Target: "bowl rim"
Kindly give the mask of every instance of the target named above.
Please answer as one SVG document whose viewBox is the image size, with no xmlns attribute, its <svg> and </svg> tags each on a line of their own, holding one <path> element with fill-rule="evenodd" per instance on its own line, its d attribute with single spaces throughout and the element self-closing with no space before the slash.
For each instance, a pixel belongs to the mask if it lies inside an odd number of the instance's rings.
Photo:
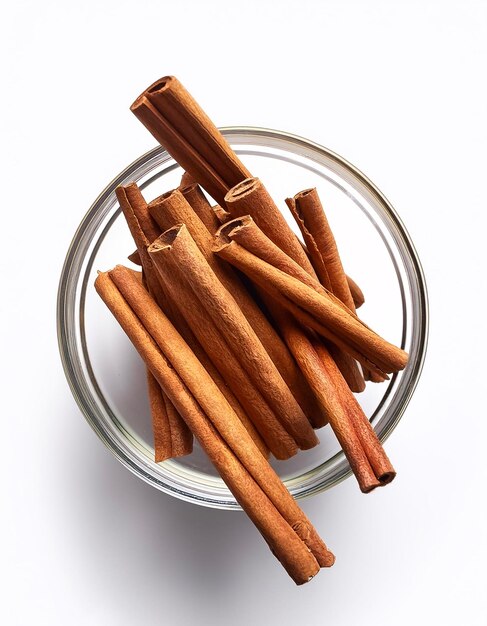
<svg viewBox="0 0 487 626">
<path fill-rule="evenodd" d="M 144 153 L 123 169 L 101 192 L 91 205 L 78 226 L 69 246 L 62 268 L 57 295 L 57 329 L 58 345 L 64 372 L 75 401 L 87 421 L 100 439 L 121 463 L 140 478 L 162 491 L 189 502 L 215 508 L 229 510 L 240 510 L 239 504 L 187 494 L 171 487 L 165 486 L 132 460 L 113 442 L 87 404 L 79 386 L 69 353 L 67 337 L 66 316 L 66 293 L 81 236 L 97 211 L 114 193 L 115 188 L 155 159 L 163 157 L 168 152 L 160 145 Z M 425 276 L 417 251 L 403 222 L 390 202 L 372 181 L 355 166 L 335 152 L 313 141 L 285 131 L 251 126 L 226 126 L 218 129 L 227 137 L 233 135 L 274 139 L 320 153 L 351 173 L 385 209 L 399 231 L 402 243 L 406 246 L 409 258 L 412 262 L 414 275 L 417 281 L 421 309 L 420 342 L 421 348 L 400 407 L 395 414 L 395 419 L 390 421 L 380 434 L 380 438 L 383 443 L 390 435 L 399 422 L 407 407 L 418 384 L 427 353 L 429 330 L 429 310 L 428 293 Z M 296 494 L 297 499 L 308 497 L 338 484 L 350 476 L 352 471 L 347 467 L 336 475 L 335 479 L 326 486 L 308 489 L 305 493 Z"/>
</svg>

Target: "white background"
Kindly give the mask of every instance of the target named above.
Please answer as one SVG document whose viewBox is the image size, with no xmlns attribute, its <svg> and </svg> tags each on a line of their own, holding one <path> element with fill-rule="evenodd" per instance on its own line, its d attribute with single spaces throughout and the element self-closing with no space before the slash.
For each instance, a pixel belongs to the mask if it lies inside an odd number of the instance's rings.
<svg viewBox="0 0 487 626">
<path fill-rule="evenodd" d="M 326 624 L 335 625 L 486 624 L 486 505 L 485 316 L 485 234 L 487 2 L 422 2 L 355 1 L 232 2 L 138 1 L 32 2 L 18 1 L 3 5 L 0 28 L 2 177 L 1 184 L 1 400 L 2 525 L 0 621 L 4 624 L 88 625 L 189 624 Z M 56 288 L 64 256 L 78 223 L 99 191 L 127 164 L 155 143 L 127 108 L 136 95 L 157 77 L 176 73 L 219 125 L 244 124 L 278 128 L 308 137 L 333 149 L 363 170 L 390 198 L 406 224 L 422 259 L 430 291 L 431 325 L 429 353 L 420 385 L 386 448 L 400 473 L 393 485 L 366 498 L 350 480 L 302 505 L 337 556 L 336 565 L 300 589 L 293 585 L 244 515 L 197 508 L 159 493 L 124 469 L 97 440 L 72 399 L 59 361 L 55 328 Z"/>
</svg>

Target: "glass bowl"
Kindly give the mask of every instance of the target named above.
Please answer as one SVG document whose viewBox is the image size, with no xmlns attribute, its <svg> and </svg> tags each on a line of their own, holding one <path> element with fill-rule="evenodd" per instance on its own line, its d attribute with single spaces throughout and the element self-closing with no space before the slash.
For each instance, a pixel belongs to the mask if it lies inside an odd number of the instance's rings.
<svg viewBox="0 0 487 626">
<path fill-rule="evenodd" d="M 142 156 L 116 177 L 97 198 L 80 224 L 67 254 L 60 281 L 58 296 L 58 332 L 60 351 L 66 375 L 77 403 L 99 437 L 123 464 L 141 478 L 161 490 L 181 499 L 206 506 L 224 509 L 239 509 L 238 504 L 196 443 L 194 453 L 188 457 L 156 464 L 153 459 L 152 434 L 143 363 L 95 291 L 93 285 L 97 270 L 107 270 L 119 263 L 131 264 L 125 259 L 135 249 L 114 192 L 118 185 L 136 181 L 148 200 L 178 185 L 182 170 L 161 146 Z M 421 265 L 411 240 L 400 218 L 382 193 L 358 170 L 338 155 L 310 141 L 283 132 L 249 127 L 232 127 L 221 130 L 249 170 L 262 179 L 275 200 L 282 208 L 295 232 L 299 232 L 286 210 L 284 198 L 316 185 L 335 234 L 346 271 L 361 287 L 365 295 L 365 305 L 358 311 L 363 320 L 380 334 L 409 352 L 410 360 L 406 369 L 382 384 L 367 383 L 367 390 L 357 396 L 383 442 L 397 425 L 416 387 L 425 357 L 428 327 L 427 293 Z M 303 498 L 332 487 L 350 475 L 350 467 L 329 427 L 319 430 L 320 445 L 283 462 L 271 461 L 294 497 Z"/>
</svg>

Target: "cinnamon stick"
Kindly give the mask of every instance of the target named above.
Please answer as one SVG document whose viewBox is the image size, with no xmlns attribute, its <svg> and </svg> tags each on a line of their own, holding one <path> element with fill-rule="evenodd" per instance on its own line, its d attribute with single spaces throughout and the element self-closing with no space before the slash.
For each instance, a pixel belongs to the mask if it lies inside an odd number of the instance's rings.
<svg viewBox="0 0 487 626">
<path fill-rule="evenodd" d="M 216 127 L 192 97 L 175 77 L 167 76 L 155 82 L 141 94 L 131 106 L 131 110 L 154 136 L 176 160 L 217 202 L 222 203 L 227 190 L 250 175 Z"/>
<path fill-rule="evenodd" d="M 283 215 L 278 208 L 260 180 L 256 178 L 249 178 L 232 188 L 225 197 L 225 203 L 230 213 L 235 217 L 241 217 L 247 215 L 251 215 L 258 226 L 277 246 L 304 269 L 312 278 L 317 276 L 308 256 L 296 236 L 290 228 Z M 339 360 L 343 367 L 343 374 L 347 376 L 347 381 L 353 390 L 359 392 L 365 388 L 365 383 L 357 365 L 349 355 L 343 354 Z"/>
<path fill-rule="evenodd" d="M 154 444 L 154 459 L 157 464 L 172 457 L 173 453 L 171 437 L 171 430 L 167 413 L 166 405 L 163 393 L 157 381 L 153 376 L 149 369 L 147 369 L 147 384 L 149 404 L 151 416 Z"/>
<path fill-rule="evenodd" d="M 179 334 L 142 285 L 136 280 L 131 272 L 122 266 L 118 266 L 109 272 L 110 277 L 130 307 L 175 369 L 222 437 L 249 472 L 261 486 L 278 509 L 291 525 L 299 524 L 309 527 L 308 537 L 305 541 L 310 541 L 310 548 L 316 550 L 325 548 L 321 540 L 309 538 L 312 533 L 312 526 L 266 461 L 257 451 L 255 445 L 206 371 Z"/>
<path fill-rule="evenodd" d="M 243 284 L 232 266 L 227 263 L 214 254 L 212 250 L 213 238 L 208 229 L 179 190 L 173 190 L 162 195 L 149 204 L 149 210 L 151 215 L 163 231 L 167 230 L 176 225 L 183 223 L 186 227 L 208 265 L 226 290 L 232 295 L 241 311 L 260 341 L 303 411 L 312 419 L 319 419 L 320 408 L 315 402 L 308 386 L 285 344 L 270 323 Z"/>
<path fill-rule="evenodd" d="M 328 376 L 332 381 L 339 400 L 347 412 L 363 449 L 378 481 L 382 485 L 390 483 L 394 478 L 396 473 L 389 459 L 386 454 L 378 437 L 359 403 L 347 385 L 332 357 L 326 353 L 326 349 L 321 342 L 315 342 L 311 339 L 315 349 L 326 369 Z"/>
<path fill-rule="evenodd" d="M 274 290 L 282 296 L 284 301 L 290 302 L 317 322 L 320 329 L 326 337 L 367 366 L 371 365 L 383 372 L 397 372 L 407 365 L 407 355 L 404 351 L 388 342 L 372 331 L 331 294 L 322 295 L 307 285 L 249 252 L 232 240 L 228 245 L 215 245 L 215 252 L 233 264 L 255 282 L 266 290 Z"/>
<path fill-rule="evenodd" d="M 176 305 L 169 297 L 160 280 L 159 274 L 155 268 L 147 250 L 150 244 L 149 237 L 160 235 L 160 229 L 150 215 L 147 204 L 136 184 L 132 183 L 125 187 L 121 186 L 116 189 L 116 194 L 130 230 L 136 244 L 138 254 L 142 264 L 149 291 L 159 305 L 165 312 L 190 346 L 225 396 L 258 446 L 264 456 L 268 456 L 268 448 L 245 411 L 231 390 L 224 382 L 211 360 L 192 332 L 185 320 L 183 312 L 174 310 Z M 141 224 L 144 224 L 146 231 L 142 229 Z M 161 418 L 156 418 L 159 425 Z M 172 436 L 176 436 L 175 430 Z"/>
<path fill-rule="evenodd" d="M 363 292 L 357 283 L 351 277 L 347 275 L 347 279 L 349 286 L 354 302 L 356 309 L 360 308 L 364 304 L 365 300 Z M 211 208 L 218 222 L 220 226 L 232 219 L 231 213 L 218 205 L 211 207 Z M 304 245 L 302 246 L 306 254 L 307 251 Z"/>
<path fill-rule="evenodd" d="M 192 453 L 193 446 L 193 437 L 185 423 L 178 414 L 165 394 L 159 387 L 149 370 L 147 376 L 149 403 L 151 413 L 154 442 L 155 461 L 160 462 L 170 458 L 184 456 Z M 138 259 L 142 258 L 140 248 L 144 259 L 144 276 L 150 292 L 162 302 L 162 293 L 155 273 L 152 268 L 152 263 L 146 252 L 147 241 L 146 232 L 149 237 L 157 237 L 160 231 L 148 212 L 147 205 L 137 185 L 132 183 L 124 188 L 120 187 L 116 191 L 116 195 L 137 246 Z"/>
<path fill-rule="evenodd" d="M 298 585 L 306 582 L 319 570 L 319 564 L 305 543 L 306 537 L 301 538 L 297 535 L 299 527 L 304 526 L 318 545 L 326 565 L 332 565 L 333 558 L 316 534 L 302 512 L 296 519 L 291 496 L 283 505 L 285 495 L 282 487 L 278 495 L 283 501 L 277 499 L 295 519 L 296 531 L 257 482 L 210 422 L 201 406 L 202 396 L 198 400 L 192 395 L 195 390 L 209 391 L 206 397 L 207 402 L 225 402 L 217 388 L 211 388 L 211 378 L 205 376 L 204 368 L 199 369 L 197 360 L 188 364 L 188 353 L 175 365 L 156 343 L 107 274 L 100 274 L 96 282 L 96 289 L 121 325 L 166 392 L 183 416 L 236 498 L 265 538 L 274 553 Z M 260 454 L 255 454 L 254 444 L 236 417 L 233 421 L 239 435 L 231 441 L 236 445 L 242 442 L 250 449 L 252 459 L 264 462 L 266 484 L 281 482 L 273 476 L 273 471 Z M 167 325 L 158 339 L 164 339 L 164 349 L 171 351 L 171 356 L 175 359 L 184 345 L 170 332 L 171 340 L 167 339 Z M 227 424 L 231 409 L 227 404 L 220 426 Z M 213 404 L 209 410 L 213 419 L 219 414 L 218 407 Z M 196 379 L 194 389 L 187 386 L 191 372 Z M 184 380 L 177 369 L 180 365 L 183 369 L 183 375 L 189 377 Z M 162 321 L 158 313 L 156 326 Z M 129 291 L 136 286 L 136 282 L 128 287 Z"/>
<path fill-rule="evenodd" d="M 295 234 L 291 230 L 283 215 L 262 183 L 258 178 L 248 178 L 231 188 L 225 197 L 225 206 L 233 218 L 250 215 L 262 231 L 283 251 L 296 262 L 312 276 L 317 276 L 308 257 Z"/>
<path fill-rule="evenodd" d="M 331 229 L 322 206 L 317 190 L 313 188 L 298 193 L 292 198 L 287 198 L 286 202 L 301 231 L 309 252 L 314 267 L 321 282 L 327 289 L 341 300 L 352 312 L 356 312 L 355 304 L 341 260 L 333 233 Z M 364 374 L 368 380 L 376 380 L 376 375 L 368 372 L 366 368 Z"/>
<path fill-rule="evenodd" d="M 192 452 L 193 444 L 193 438 L 192 434 L 155 378 L 149 369 L 147 375 L 149 400 L 153 425 L 155 461 L 157 463 L 171 458 L 175 458 L 187 455 Z"/>
<path fill-rule="evenodd" d="M 324 363 L 325 352 L 328 359 L 334 363 L 322 342 L 317 341 L 311 342 L 309 338 L 285 311 L 276 306 L 277 320 L 290 348 L 295 356 L 312 389 L 322 406 L 327 419 L 348 461 L 362 492 L 368 493 L 381 484 L 376 475 L 355 427 L 355 421 L 352 421 L 346 403 L 342 401 L 343 396 L 337 394 L 335 383 Z M 338 374 L 348 388 L 337 367 Z M 320 350 L 316 349 L 319 344 Z"/>
<path fill-rule="evenodd" d="M 283 310 L 277 306 L 273 313 L 286 340 L 315 394 L 321 402 L 327 417 L 345 453 L 356 476 L 362 491 L 367 492 L 380 484 L 390 481 L 395 474 L 394 470 L 369 422 L 345 381 L 332 357 L 323 344 L 312 334 L 305 332 L 290 321 Z M 314 287 L 316 291 L 326 295 L 325 289 L 268 239 L 251 218 L 247 216 L 229 222 L 218 230 L 215 246 L 224 246 L 233 241 L 282 270 L 297 278 L 302 277 L 307 284 Z"/>
<path fill-rule="evenodd" d="M 261 230 L 249 215 L 229 221 L 218 231 L 223 238 L 229 237 L 257 256 L 304 283 L 318 292 L 326 296 L 327 292 L 318 281 L 299 265 L 281 249 Z M 354 360 L 347 354 L 335 346 L 330 344 L 329 348 L 347 382 L 353 391 L 363 391 L 364 383 Z"/>
<path fill-rule="evenodd" d="M 156 257 L 163 257 L 167 265 L 175 272 L 182 266 L 186 280 L 210 318 L 223 335 L 257 389 L 262 393 L 284 427 L 302 449 L 307 449 L 317 444 L 318 440 L 303 412 L 285 383 L 276 367 L 231 295 L 223 286 L 207 263 L 184 225 L 180 225 L 167 231 L 150 246 L 149 253 L 154 261 Z"/>
<path fill-rule="evenodd" d="M 283 427 L 263 396 L 256 388 L 222 335 L 209 317 L 187 282 L 184 269 L 176 264 L 172 267 L 166 262 L 165 255 L 159 254 L 156 250 L 152 250 L 152 258 L 172 303 L 176 303 L 180 313 L 180 317 L 184 316 L 192 331 L 227 385 L 231 389 L 271 452 L 278 459 L 286 459 L 296 454 L 298 448 L 295 442 Z"/>
</svg>

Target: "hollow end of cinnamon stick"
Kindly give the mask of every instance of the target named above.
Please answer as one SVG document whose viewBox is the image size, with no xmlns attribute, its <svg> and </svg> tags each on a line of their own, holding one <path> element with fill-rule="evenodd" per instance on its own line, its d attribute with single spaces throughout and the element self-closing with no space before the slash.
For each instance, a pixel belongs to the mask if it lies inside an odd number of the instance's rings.
<svg viewBox="0 0 487 626">
<path fill-rule="evenodd" d="M 309 195 L 315 192 L 316 188 L 309 188 L 299 192 L 294 196 L 294 200 L 301 199 L 299 198 L 304 198 Z"/>
<path fill-rule="evenodd" d="M 166 76 L 159 79 L 152 84 L 139 95 L 129 108 L 132 112 L 139 107 L 142 102 L 146 99 L 146 93 L 156 93 L 162 91 L 167 88 L 168 84 L 174 80 L 174 76 Z"/>
<path fill-rule="evenodd" d="M 261 181 L 256 177 L 252 177 L 243 180 L 228 191 L 224 198 L 225 202 L 230 202 L 235 199 L 243 197 L 253 192 L 253 190 L 261 185 Z"/>
<path fill-rule="evenodd" d="M 171 246 L 174 242 L 182 228 L 183 228 L 184 224 L 178 224 L 163 232 L 148 248 L 148 252 L 164 249 Z"/>
<path fill-rule="evenodd" d="M 380 481 L 381 486 L 384 486 L 390 483 L 394 480 L 396 476 L 396 472 L 394 471 L 387 471 L 389 472 L 385 472 L 379 476 L 378 477 L 379 483 Z"/>
<path fill-rule="evenodd" d="M 245 226 L 253 222 L 252 218 L 249 215 L 232 219 L 222 224 L 215 234 L 214 238 L 213 251 L 216 252 L 225 247 L 232 242 L 231 235 L 234 230 Z"/>
</svg>

